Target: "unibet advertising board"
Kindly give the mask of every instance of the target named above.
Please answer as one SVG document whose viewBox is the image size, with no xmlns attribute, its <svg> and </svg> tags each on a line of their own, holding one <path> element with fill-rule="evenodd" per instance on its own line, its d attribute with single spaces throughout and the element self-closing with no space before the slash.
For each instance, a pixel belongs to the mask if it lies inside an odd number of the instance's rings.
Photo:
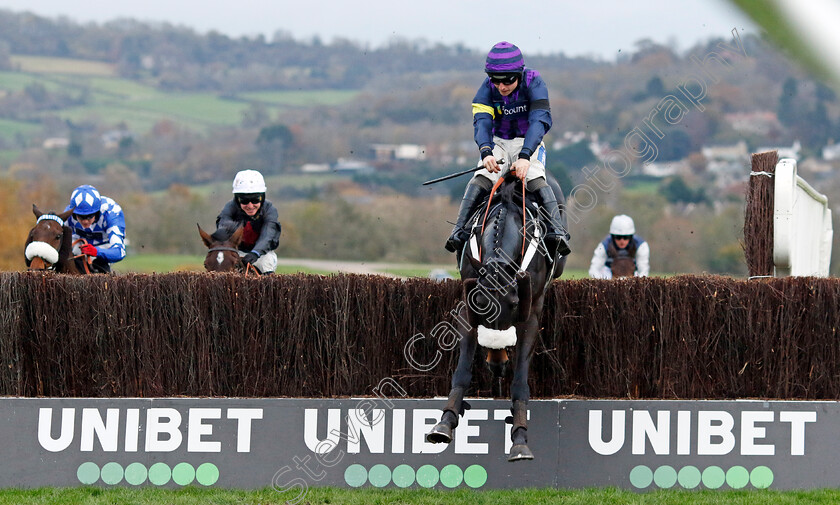
<svg viewBox="0 0 840 505">
<path fill-rule="evenodd" d="M 666 488 L 705 489 L 773 488 L 777 489 L 837 487 L 840 476 L 835 470 L 840 429 L 840 406 L 837 402 L 540 400 L 529 402 L 529 443 L 536 460 L 508 463 L 510 402 L 497 400 L 473 400 L 449 445 L 427 443 L 424 436 L 439 419 L 445 400 L 393 400 L 377 397 L 360 399 L 36 399 L 8 398 L 0 400 L 0 435 L 3 441 L 1 487 L 79 486 L 209 486 L 250 489 L 272 487 L 287 492 L 321 486 L 363 487 L 468 488 L 560 487 L 573 488 L 611 486 L 639 490 Z"/>
</svg>

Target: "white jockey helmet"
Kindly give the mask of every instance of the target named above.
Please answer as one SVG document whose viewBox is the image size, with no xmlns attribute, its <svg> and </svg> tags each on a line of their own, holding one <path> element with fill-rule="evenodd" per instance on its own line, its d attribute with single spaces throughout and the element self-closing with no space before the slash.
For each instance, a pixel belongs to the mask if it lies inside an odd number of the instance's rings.
<svg viewBox="0 0 840 505">
<path fill-rule="evenodd" d="M 253 170 L 244 170 L 237 173 L 233 182 L 233 189 L 232 193 L 253 194 L 266 192 L 266 185 L 263 177 L 260 172 Z"/>
<path fill-rule="evenodd" d="M 628 236 L 635 234 L 635 229 L 633 219 L 626 215 L 616 215 L 612 220 L 609 232 L 611 235 Z"/>
</svg>

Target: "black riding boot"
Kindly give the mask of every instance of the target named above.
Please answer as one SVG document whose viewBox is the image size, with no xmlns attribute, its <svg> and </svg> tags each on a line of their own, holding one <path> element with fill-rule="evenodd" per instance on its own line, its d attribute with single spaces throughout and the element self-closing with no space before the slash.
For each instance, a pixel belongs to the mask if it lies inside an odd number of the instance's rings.
<svg viewBox="0 0 840 505">
<path fill-rule="evenodd" d="M 535 192 L 540 200 L 541 206 L 541 215 L 546 226 L 546 231 L 545 242 L 550 252 L 556 256 L 567 256 L 571 251 L 569 244 L 569 235 L 562 225 L 561 215 L 555 194 L 550 186 L 546 185 L 538 188 Z"/>
<path fill-rule="evenodd" d="M 474 212 L 479 204 L 487 195 L 489 191 L 478 184 L 471 182 L 467 187 L 460 206 L 456 223 L 450 236 L 445 245 L 445 249 L 451 252 L 455 252 L 459 251 L 463 248 L 464 244 L 469 238 L 470 230 L 467 229 L 467 221 Z"/>
</svg>

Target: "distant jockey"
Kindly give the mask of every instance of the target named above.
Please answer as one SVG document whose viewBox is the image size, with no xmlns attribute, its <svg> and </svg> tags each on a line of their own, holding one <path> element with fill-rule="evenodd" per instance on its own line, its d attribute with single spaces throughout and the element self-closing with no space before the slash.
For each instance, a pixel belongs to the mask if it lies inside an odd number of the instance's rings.
<svg viewBox="0 0 840 505">
<path fill-rule="evenodd" d="M 73 190 L 66 211 L 72 209 L 74 213 L 66 220 L 73 232 L 74 250 L 75 255 L 83 254 L 93 259 L 89 267 L 92 273 L 107 273 L 111 271 L 110 264 L 120 261 L 125 257 L 125 220 L 121 207 L 113 199 L 100 195 L 96 188 L 90 185 L 82 185 Z M 84 273 L 83 258 L 76 258 L 77 266 Z M 78 239 L 83 239 L 85 243 L 78 243 Z"/>
<path fill-rule="evenodd" d="M 525 67 L 523 55 L 517 46 L 508 42 L 500 42 L 495 45 L 486 57 L 485 70 L 486 75 L 473 100 L 474 136 L 484 168 L 476 172 L 467 187 L 460 206 L 457 221 L 446 244 L 446 249 L 452 252 L 459 252 L 469 237 L 468 221 L 483 199 L 487 197 L 494 183 L 502 175 L 499 161 L 503 161 L 506 171 L 513 170 L 521 180 L 527 181 L 527 189 L 539 199 L 546 232 L 545 240 L 551 254 L 569 255 L 569 236 L 563 227 L 561 214 L 555 193 L 546 181 L 544 136 L 552 126 L 548 90 L 539 72 Z"/>
<path fill-rule="evenodd" d="M 635 263 L 635 277 L 648 277 L 650 270 L 649 261 L 650 251 L 648 243 L 643 239 L 635 234 L 635 227 L 632 218 L 626 215 L 616 215 L 613 219 L 610 226 L 609 235 L 595 248 L 589 270 L 590 277 L 601 279 L 612 279 L 611 265 L 614 259 L 621 257 L 631 257 Z"/>
<path fill-rule="evenodd" d="M 262 174 L 255 170 L 244 170 L 237 173 L 233 182 L 233 199 L 227 203 L 216 219 L 217 230 L 213 233 L 213 238 L 218 241 L 226 240 L 237 228 L 242 227 L 243 233 L 238 252 L 244 261 L 253 265 L 262 273 L 273 273 L 277 266 L 277 255 L 274 250 L 278 247 L 281 233 L 281 225 L 278 219 L 278 211 L 265 197 L 266 185 Z"/>
</svg>

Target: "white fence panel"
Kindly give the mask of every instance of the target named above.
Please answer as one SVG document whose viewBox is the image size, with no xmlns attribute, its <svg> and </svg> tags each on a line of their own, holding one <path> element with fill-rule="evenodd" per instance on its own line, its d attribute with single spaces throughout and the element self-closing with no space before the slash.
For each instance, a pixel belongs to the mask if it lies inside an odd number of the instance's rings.
<svg viewBox="0 0 840 505">
<path fill-rule="evenodd" d="M 779 161 L 775 170 L 774 199 L 774 245 L 773 254 L 776 276 L 828 276 L 833 234 L 832 215 L 826 196 L 817 192 L 803 179 L 797 175 L 796 160 L 786 158 Z"/>
</svg>

